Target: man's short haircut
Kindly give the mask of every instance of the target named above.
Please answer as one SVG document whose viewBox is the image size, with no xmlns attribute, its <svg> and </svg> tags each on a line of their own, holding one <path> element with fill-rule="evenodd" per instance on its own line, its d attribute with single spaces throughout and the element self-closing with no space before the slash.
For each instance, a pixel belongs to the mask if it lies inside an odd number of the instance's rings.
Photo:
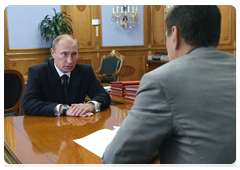
<svg viewBox="0 0 240 170">
<path fill-rule="evenodd" d="M 52 49 L 55 51 L 57 48 L 58 44 L 61 39 L 71 39 L 76 41 L 78 48 L 78 52 L 79 50 L 79 44 L 77 40 L 78 39 L 75 39 L 72 35 L 66 34 L 62 34 L 64 35 L 60 35 L 55 38 L 52 44 Z"/>
<path fill-rule="evenodd" d="M 181 37 L 184 39 L 187 44 L 194 46 L 208 46 L 210 45 L 217 46 L 219 42 L 221 30 L 221 14 L 219 9 L 218 6 L 214 5 L 180 5 L 178 6 L 173 6 L 170 10 L 166 16 L 165 20 L 167 29 L 167 36 L 170 36 L 172 32 L 172 27 L 175 26 L 179 29 Z"/>
</svg>

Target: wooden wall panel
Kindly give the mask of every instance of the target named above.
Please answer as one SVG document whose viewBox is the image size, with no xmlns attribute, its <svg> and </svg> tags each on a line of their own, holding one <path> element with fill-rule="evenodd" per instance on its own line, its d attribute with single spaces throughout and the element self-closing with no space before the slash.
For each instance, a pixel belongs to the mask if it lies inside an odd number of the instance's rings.
<svg viewBox="0 0 240 170">
<path fill-rule="evenodd" d="M 96 46 L 95 29 L 92 25 L 92 19 L 95 19 L 99 6 L 93 5 L 67 5 L 63 7 L 67 9 L 66 10 L 67 14 L 71 16 L 73 22 L 72 27 L 73 25 L 73 33 L 74 37 L 78 40 L 80 49 L 85 50 L 96 50 Z"/>
<path fill-rule="evenodd" d="M 159 48 L 159 46 L 161 46 L 165 47 L 166 42 L 165 37 L 166 28 L 165 30 L 164 12 L 164 5 L 152 5 L 151 8 L 151 44 L 152 48 Z"/>
<path fill-rule="evenodd" d="M 98 68 L 99 67 L 98 62 L 98 57 L 97 59 L 98 54 L 96 53 L 85 52 L 83 53 L 79 53 L 78 61 L 76 62 L 81 63 L 88 64 L 92 66 L 94 71 L 96 71 Z"/>
<path fill-rule="evenodd" d="M 12 69 L 17 70 L 23 75 L 25 82 L 27 82 L 28 76 L 28 71 L 29 67 L 39 64 L 43 63 L 43 62 L 50 57 L 48 55 L 45 55 L 45 59 L 42 55 L 42 57 L 35 55 L 37 56 L 33 58 L 27 55 L 21 55 L 23 56 L 14 57 L 16 56 L 11 56 L 7 58 L 7 66 L 5 66 L 9 69 Z"/>
<path fill-rule="evenodd" d="M 221 32 L 219 44 L 231 44 L 231 37 L 232 39 L 231 34 L 232 34 L 231 29 L 231 8 L 232 10 L 231 6 L 226 6 L 228 7 L 221 5 L 219 5 L 220 10 L 222 15 L 221 24 Z"/>
<path fill-rule="evenodd" d="M 221 18 L 222 16 L 221 23 L 221 32 L 219 44 L 217 48 L 222 51 L 228 51 L 230 50 L 232 54 L 236 55 L 236 10 L 234 6 L 226 5 L 219 5 L 219 8 L 221 12 Z"/>
<path fill-rule="evenodd" d="M 120 78 L 121 81 L 137 80 L 141 80 L 141 78 L 145 72 L 145 61 L 147 57 L 147 52 L 148 51 L 144 52 L 138 51 L 140 52 L 118 52 L 125 57 L 124 65 L 122 71 Z"/>
</svg>

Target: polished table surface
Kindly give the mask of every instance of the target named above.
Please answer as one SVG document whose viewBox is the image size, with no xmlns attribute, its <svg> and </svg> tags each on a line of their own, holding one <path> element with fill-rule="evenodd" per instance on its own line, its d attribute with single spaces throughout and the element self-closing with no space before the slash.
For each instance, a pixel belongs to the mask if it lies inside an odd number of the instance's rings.
<svg viewBox="0 0 240 170">
<path fill-rule="evenodd" d="M 101 158 L 74 142 L 73 140 L 81 138 L 86 136 L 101 129 L 109 129 L 113 130 L 113 126 L 120 126 L 128 114 L 133 104 L 125 104 L 112 105 L 107 109 L 97 113 L 90 117 L 71 117 L 67 116 L 57 117 L 29 116 L 21 116 L 4 118 L 4 150 L 10 154 L 17 163 L 30 164 L 101 164 Z M 152 163 L 160 163 L 156 157 Z"/>
<path fill-rule="evenodd" d="M 111 97 L 111 103 L 116 104 L 132 104 L 133 105 L 134 104 L 134 100 L 129 99 L 122 97 L 114 95 L 110 95 Z"/>
</svg>

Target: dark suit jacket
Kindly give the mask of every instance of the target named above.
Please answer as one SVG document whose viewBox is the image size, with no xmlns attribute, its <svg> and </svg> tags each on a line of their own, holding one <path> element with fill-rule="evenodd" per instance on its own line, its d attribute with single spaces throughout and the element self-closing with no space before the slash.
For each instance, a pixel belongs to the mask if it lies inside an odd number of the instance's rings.
<svg viewBox="0 0 240 170">
<path fill-rule="evenodd" d="M 28 75 L 28 81 L 25 87 L 22 102 L 25 115 L 53 116 L 54 116 L 53 108 L 58 104 L 64 104 L 64 95 L 61 80 L 54 66 L 54 59 L 45 61 L 44 63 L 29 68 Z M 68 105 L 75 103 L 83 103 L 87 94 L 92 100 L 100 102 L 101 104 L 100 110 L 106 109 L 110 104 L 111 99 L 95 76 L 93 70 L 91 66 L 85 64 L 81 64 L 77 63 L 74 69 L 71 74 L 69 85 L 69 101 Z"/>
</svg>

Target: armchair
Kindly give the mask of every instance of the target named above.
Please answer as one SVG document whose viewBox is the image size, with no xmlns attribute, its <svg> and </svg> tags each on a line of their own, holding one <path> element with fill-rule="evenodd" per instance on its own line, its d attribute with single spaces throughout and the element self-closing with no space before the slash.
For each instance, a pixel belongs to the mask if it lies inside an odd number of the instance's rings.
<svg viewBox="0 0 240 170">
<path fill-rule="evenodd" d="M 5 71 L 4 69 L 4 114 L 11 113 L 15 111 L 17 111 L 17 115 L 21 115 L 22 107 L 22 97 L 25 86 L 24 80 L 22 75 L 19 71 L 10 69 L 6 69 Z"/>
<path fill-rule="evenodd" d="M 100 82 L 101 83 L 109 83 L 112 81 L 117 81 L 119 80 L 119 76 L 122 70 L 124 62 L 125 57 L 119 54 L 117 51 L 113 50 L 112 51 L 107 57 L 105 54 L 101 60 L 100 67 L 96 72 L 95 70 L 95 74 L 97 78 Z"/>
</svg>

